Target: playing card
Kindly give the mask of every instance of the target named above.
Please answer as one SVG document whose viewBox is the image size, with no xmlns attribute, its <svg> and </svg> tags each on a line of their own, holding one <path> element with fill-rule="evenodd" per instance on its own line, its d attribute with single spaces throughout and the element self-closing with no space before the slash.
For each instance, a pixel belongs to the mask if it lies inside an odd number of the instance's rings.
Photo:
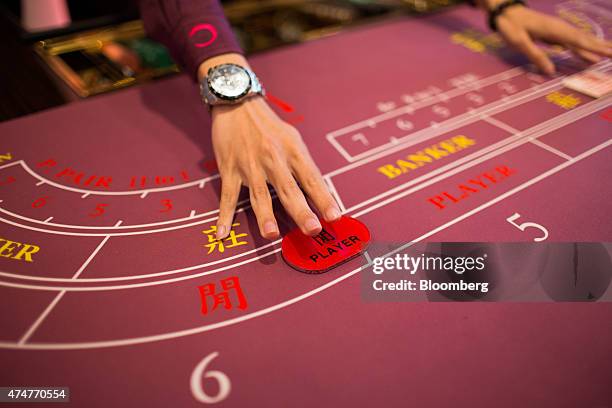
<svg viewBox="0 0 612 408">
<path fill-rule="evenodd" d="M 568 88 L 595 98 L 599 98 L 608 95 L 612 93 L 612 75 L 603 72 L 593 71 L 585 71 L 568 77 L 563 80 L 563 85 Z"/>
</svg>

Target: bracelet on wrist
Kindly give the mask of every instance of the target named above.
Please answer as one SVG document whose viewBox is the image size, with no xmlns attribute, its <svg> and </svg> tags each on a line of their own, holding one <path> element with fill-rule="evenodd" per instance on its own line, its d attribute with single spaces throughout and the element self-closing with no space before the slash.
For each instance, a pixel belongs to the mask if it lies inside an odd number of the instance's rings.
<svg viewBox="0 0 612 408">
<path fill-rule="evenodd" d="M 488 25 L 492 31 L 497 31 L 497 18 L 508 8 L 514 6 L 520 6 L 527 7 L 527 6 L 524 0 L 505 0 L 497 5 L 488 12 Z"/>
</svg>

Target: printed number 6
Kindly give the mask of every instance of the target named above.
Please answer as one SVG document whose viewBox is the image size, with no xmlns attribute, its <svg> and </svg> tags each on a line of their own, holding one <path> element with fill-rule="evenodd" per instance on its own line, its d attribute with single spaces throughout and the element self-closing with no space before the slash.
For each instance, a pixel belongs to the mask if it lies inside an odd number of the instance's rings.
<svg viewBox="0 0 612 408">
<path fill-rule="evenodd" d="M 539 224 L 531 222 L 526 222 L 521 224 L 517 224 L 513 222 L 522 216 L 518 213 L 516 213 L 506 219 L 509 223 L 518 228 L 519 230 L 524 231 L 530 227 L 534 227 L 542 231 L 544 235 L 540 237 L 534 238 L 534 242 L 539 242 L 543 241 L 547 239 L 549 234 L 546 228 Z"/>
<path fill-rule="evenodd" d="M 205 372 L 208 364 L 220 354 L 217 352 L 213 352 L 204 358 L 195 368 L 191 376 L 190 383 L 191 390 L 194 397 L 197 401 L 207 404 L 212 404 L 217 403 L 225 399 L 229 395 L 231 388 L 231 383 L 227 375 L 220 371 L 212 370 Z M 203 389 L 201 380 L 202 376 L 205 378 L 212 378 L 216 379 L 219 385 L 219 390 L 216 396 L 208 396 Z"/>
</svg>

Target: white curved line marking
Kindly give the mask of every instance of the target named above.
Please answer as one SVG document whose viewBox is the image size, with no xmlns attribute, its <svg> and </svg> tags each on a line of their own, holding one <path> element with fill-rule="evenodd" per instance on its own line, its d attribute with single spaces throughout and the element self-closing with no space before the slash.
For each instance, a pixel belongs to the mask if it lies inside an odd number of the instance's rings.
<svg viewBox="0 0 612 408">
<path fill-rule="evenodd" d="M 178 223 L 184 221 L 190 221 L 199 218 L 218 213 L 218 209 L 203 213 L 192 216 L 185 217 L 177 219 L 147 224 L 138 224 L 115 226 L 89 226 L 54 223 L 44 223 L 43 221 L 23 216 L 2 208 L 0 208 L 0 212 L 4 213 L 12 217 L 35 224 L 43 224 L 58 228 L 73 229 L 96 230 L 110 230 L 133 229 L 137 229 L 157 226 Z M 242 205 L 248 202 L 248 198 L 237 203 L 238 206 Z M 236 211 L 238 212 L 251 207 L 246 205 L 244 208 L 240 208 Z M 105 232 L 100 234 L 94 234 L 94 236 L 107 235 Z M 68 233 L 65 235 L 81 235 L 81 233 L 76 233 L 72 234 Z M 188 224 L 184 227 L 190 226 L 195 224 Z M 48 233 L 54 233 L 50 229 Z M 200 222 L 207 222 L 205 220 Z"/>
<path fill-rule="evenodd" d="M 604 40 L 605 38 L 605 34 L 602 28 L 599 23 L 595 21 L 590 17 L 582 10 L 578 10 L 581 14 L 577 16 L 587 21 L 594 31 L 594 35 L 598 38 Z M 571 9 L 572 4 L 570 2 L 570 8 L 566 7 L 566 3 L 562 3 L 556 7 L 558 15 L 559 10 L 564 10 L 573 14 L 576 15 L 575 11 Z M 600 13 L 607 10 L 594 6 L 597 10 L 595 11 Z M 592 9 L 594 7 L 589 7 L 585 4 L 587 7 Z"/>
<path fill-rule="evenodd" d="M 125 225 L 115 227 L 95 226 L 87 226 L 67 224 L 51 223 L 46 223 L 46 225 L 59 228 L 74 229 L 105 230 L 110 229 L 130 229 L 145 228 L 176 223 L 191 220 L 208 216 L 219 212 L 218 208 L 207 212 L 196 215 L 169 220 L 152 223 L 141 224 Z M 48 181 L 43 180 L 38 184 L 47 183 L 64 190 L 84 192 L 80 198 L 85 198 L 93 194 L 105 194 L 109 195 L 112 192 L 98 192 L 76 189 Z M 19 165 L 33 177 L 40 179 L 41 177 L 31 170 L 27 164 L 22 159 L 5 165 L 0 166 L 0 170 L 15 165 Z M 7 210 L 0 209 L 7 214 L 19 219 L 29 222 L 39 224 L 45 223 L 39 220 L 18 215 Z M 143 192 L 134 190 L 134 195 L 139 193 L 145 197 L 150 191 Z M 249 202 L 248 198 L 237 203 L 237 207 Z M 120 192 L 116 192 L 120 195 L 127 195 Z M 199 184 L 204 183 L 204 181 L 198 181 Z M 97 236 L 107 235 L 102 234 Z"/>
<path fill-rule="evenodd" d="M 218 217 L 214 217 L 189 223 L 150 230 L 133 231 L 125 232 L 106 232 L 92 233 L 70 232 L 45 229 L 22 224 L 0 217 L 0 221 L 20 228 L 51 234 L 73 236 L 89 236 L 100 237 L 108 235 L 115 236 L 124 236 L 139 235 L 170 231 L 190 227 L 207 223 L 218 219 Z M 0 212 L 24 221 L 53 226 L 59 225 L 52 223 L 44 224 L 44 222 L 37 220 L 31 221 L 32 219 L 13 213 L 0 207 Z M 113 230 L 119 229 L 122 227 L 96 227 L 96 229 Z M 236 213 L 242 212 L 251 207 L 247 206 L 236 210 Z M 190 219 L 199 218 L 197 216 Z"/>
<path fill-rule="evenodd" d="M 0 342 L 0 348 L 17 349 L 46 350 L 86 349 L 93 348 L 112 347 L 130 345 L 163 340 L 181 337 L 213 330 L 246 321 L 284 308 L 300 301 L 308 298 L 352 276 L 360 271 L 364 267 L 360 267 L 342 276 L 308 292 L 273 306 L 235 318 L 212 324 L 174 332 L 136 338 L 105 341 L 76 343 L 27 343 L 20 346 L 15 343 L 7 342 Z"/>
<path fill-rule="evenodd" d="M 249 255 L 276 245 L 280 243 L 280 239 L 242 253 L 233 256 L 210 262 L 172 270 L 154 273 L 139 275 L 124 276 L 109 278 L 81 278 L 77 282 L 110 282 L 130 280 L 135 280 L 170 275 L 193 270 L 206 268 L 207 267 L 220 264 Z M 0 271 L 0 276 L 16 279 L 28 280 L 46 282 L 50 283 L 55 282 L 74 282 L 74 279 L 68 278 L 57 278 L 15 274 L 7 272 Z M 269 252 L 256 258 L 260 259 L 275 252 Z M 218 269 L 217 273 L 226 269 Z"/>
<path fill-rule="evenodd" d="M 46 318 L 50 312 L 54 309 L 56 305 L 62 298 L 67 291 L 60 291 L 53 300 L 22 337 L 19 341 L 19 345 L 24 345 Z M 78 279 L 82 272 L 86 269 L 89 264 L 97 254 L 110 238 L 110 236 L 106 236 L 98 245 L 72 277 L 73 280 Z M 123 221 L 119 220 L 116 225 L 120 225 Z"/>
<path fill-rule="evenodd" d="M 22 159 L 14 163 L 20 163 L 23 167 L 30 175 L 44 183 L 48 184 L 60 189 L 77 193 L 91 195 L 104 195 L 115 196 L 138 195 L 176 190 L 190 187 L 202 184 L 219 178 L 219 174 L 214 175 L 181 184 L 171 186 L 145 189 L 122 191 L 105 191 L 81 189 L 60 184 L 46 178 L 33 171 Z"/>
<path fill-rule="evenodd" d="M 114 290 L 130 289 L 142 287 L 154 286 L 186 280 L 192 279 L 221 272 L 227 270 L 242 266 L 274 254 L 280 252 L 282 248 L 276 248 L 266 253 L 240 262 L 215 269 L 195 274 L 157 281 L 125 285 L 82 287 L 53 286 L 34 285 L 14 283 L 0 281 L 0 286 L 12 287 L 15 288 L 36 290 L 49 291 L 60 291 L 83 292 L 97 291 Z"/>
<path fill-rule="evenodd" d="M 0 165 L 0 170 L 14 166 L 20 163 L 22 161 L 20 160 L 16 161 L 12 161 L 6 164 L 2 165 Z"/>
</svg>

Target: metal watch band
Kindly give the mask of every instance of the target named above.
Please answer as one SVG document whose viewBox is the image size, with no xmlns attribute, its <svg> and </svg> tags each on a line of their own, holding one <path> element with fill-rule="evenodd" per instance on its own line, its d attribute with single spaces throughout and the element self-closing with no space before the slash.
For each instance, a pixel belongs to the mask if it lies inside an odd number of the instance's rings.
<svg viewBox="0 0 612 408">
<path fill-rule="evenodd" d="M 488 12 L 488 24 L 491 30 L 495 32 L 497 31 L 497 24 L 496 19 L 508 8 L 516 5 L 520 5 L 526 7 L 527 7 L 525 0 L 506 0 L 496 6 Z"/>
</svg>

